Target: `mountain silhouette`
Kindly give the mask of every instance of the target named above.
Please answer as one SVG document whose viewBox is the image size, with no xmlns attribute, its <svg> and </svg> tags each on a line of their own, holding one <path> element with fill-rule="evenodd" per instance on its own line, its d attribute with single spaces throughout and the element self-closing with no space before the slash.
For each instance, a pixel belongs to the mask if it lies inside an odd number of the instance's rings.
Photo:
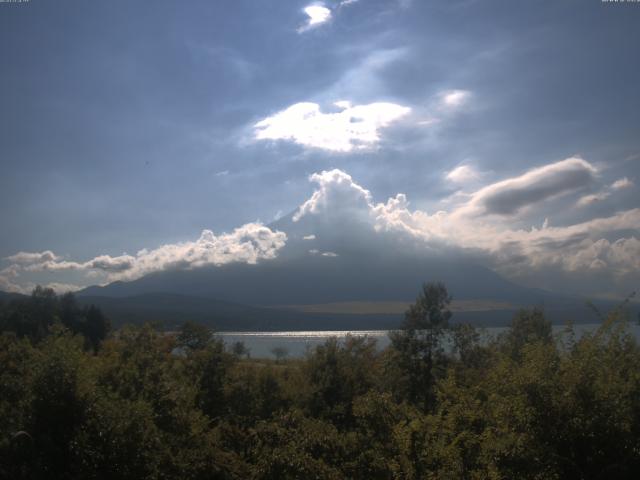
<svg viewBox="0 0 640 480">
<path fill-rule="evenodd" d="M 477 299 L 506 302 L 515 306 L 563 302 L 566 298 L 538 289 L 525 288 L 503 278 L 488 268 L 447 252 L 420 254 L 412 245 L 396 243 L 376 235 L 367 224 L 355 225 L 353 219 L 342 227 L 333 217 L 327 225 L 321 217 L 304 217 L 296 222 L 292 213 L 268 225 L 273 230 L 285 231 L 288 240 L 275 259 L 261 260 L 257 264 L 235 263 L 181 270 L 171 270 L 155 272 L 133 281 L 119 281 L 103 286 L 89 287 L 78 293 L 82 296 L 128 297 L 160 292 L 198 297 L 253 306 L 281 306 L 358 301 L 370 302 L 391 301 L 412 301 L 423 282 L 442 281 L 454 298 L 460 300 Z"/>
</svg>

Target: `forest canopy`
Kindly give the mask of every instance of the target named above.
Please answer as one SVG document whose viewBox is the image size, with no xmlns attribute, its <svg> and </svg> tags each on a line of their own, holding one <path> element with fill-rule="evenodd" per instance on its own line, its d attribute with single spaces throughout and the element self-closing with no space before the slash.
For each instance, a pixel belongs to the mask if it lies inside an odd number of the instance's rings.
<svg viewBox="0 0 640 480">
<path fill-rule="evenodd" d="M 251 359 L 240 345 L 226 347 L 208 328 L 187 322 L 178 335 L 168 335 L 146 324 L 109 331 L 109 322 L 96 307 L 78 307 L 72 295 L 59 296 L 38 288 L 29 299 L 9 302 L 0 308 L 0 478 L 245 479 L 357 479 L 490 478 L 561 479 L 636 478 L 640 468 L 640 350 L 622 308 L 608 313 L 597 330 L 577 338 L 569 324 L 562 336 L 554 336 L 542 309 L 519 311 L 507 332 L 486 342 L 472 326 L 453 324 L 447 290 L 442 284 L 426 284 L 407 313 L 401 329 L 392 333 L 390 347 L 380 351 L 372 338 L 352 336 L 343 341 L 333 338 L 301 358 Z M 444 349 L 444 337 L 449 338 L 453 348 Z"/>
</svg>

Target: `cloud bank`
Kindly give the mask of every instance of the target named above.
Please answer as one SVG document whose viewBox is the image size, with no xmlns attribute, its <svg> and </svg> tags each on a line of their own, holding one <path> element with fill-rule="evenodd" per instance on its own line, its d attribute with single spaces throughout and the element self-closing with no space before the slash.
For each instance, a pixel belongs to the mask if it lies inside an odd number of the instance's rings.
<svg viewBox="0 0 640 480">
<path fill-rule="evenodd" d="M 15 263 L 0 272 L 0 289 L 11 291 L 23 291 L 26 289 L 14 282 L 21 272 L 56 272 L 68 270 L 105 275 L 107 281 L 136 279 L 153 272 L 174 269 L 188 269 L 211 265 L 217 266 L 235 262 L 254 264 L 261 260 L 274 259 L 279 251 L 285 245 L 287 238 L 284 232 L 272 230 L 268 227 L 258 223 L 248 223 L 230 233 L 225 233 L 217 236 L 210 230 L 204 230 L 197 240 L 173 244 L 167 244 L 151 250 L 143 249 L 135 255 L 124 255 L 118 256 L 100 255 L 85 262 L 67 261 L 49 251 L 39 253 L 21 252 L 5 259 Z"/>
<path fill-rule="evenodd" d="M 549 200 L 564 196 L 569 209 L 584 189 L 597 182 L 599 174 L 594 166 L 582 158 L 572 157 L 521 173 L 517 176 L 495 181 L 461 197 L 461 201 L 446 211 L 429 212 L 411 208 L 406 194 L 399 193 L 383 202 L 376 202 L 370 191 L 359 184 L 346 171 L 335 169 L 314 173 L 308 179 L 317 185 L 311 196 L 298 207 L 293 216 L 293 222 L 307 222 L 301 226 L 313 225 L 314 229 L 299 237 L 316 248 L 304 249 L 305 254 L 333 257 L 349 256 L 349 250 L 341 250 L 341 246 L 373 249 L 375 255 L 389 255 L 404 250 L 426 255 L 466 255 L 474 261 L 479 261 L 512 279 L 547 289 L 568 279 L 590 285 L 594 292 L 606 293 L 632 287 L 640 280 L 640 208 L 635 208 L 567 225 L 551 226 L 554 216 L 544 212 Z M 16 290 L 27 288 L 18 278 L 26 272 L 58 272 L 66 270 L 101 276 L 108 281 L 135 279 L 152 272 L 174 269 L 186 269 L 237 262 L 253 263 L 275 258 L 287 244 L 287 234 L 257 223 L 250 223 L 220 236 L 206 229 L 195 241 L 164 245 L 150 250 L 144 249 L 133 255 L 100 255 L 84 262 L 69 261 L 49 250 L 41 252 L 20 252 L 4 259 L 12 264 L 0 271 L 0 290 Z M 525 225 L 526 214 L 531 208 L 547 217 L 541 227 Z M 622 179 L 605 188 L 609 192 L 633 187 L 630 181 Z M 451 181 L 466 180 L 470 174 L 459 168 L 450 171 Z"/>
<path fill-rule="evenodd" d="M 346 172 L 337 169 L 314 174 L 309 179 L 318 185 L 311 198 L 302 204 L 293 218 L 297 221 L 314 216 L 324 222 L 328 219 L 343 229 L 350 224 L 359 229 L 365 221 L 372 231 L 396 240 L 409 241 L 426 252 L 456 252 L 473 256 L 510 278 L 524 280 L 572 277 L 614 279 L 611 288 L 630 288 L 639 280 L 640 238 L 640 209 L 633 209 L 571 225 L 552 227 L 547 219 L 542 227 L 513 228 L 513 222 L 524 209 L 542 204 L 547 200 L 577 191 L 595 180 L 596 169 L 583 159 L 569 158 L 525 173 L 519 176 L 490 184 L 469 195 L 466 201 L 449 211 L 438 211 L 431 214 L 421 210 L 411 210 L 406 195 L 400 193 L 383 203 L 374 203 L 371 193 L 353 180 Z M 349 232 L 342 231 L 343 236 L 349 236 Z M 549 285 L 537 284 L 544 289 Z M 344 221 L 346 215 L 352 222 Z"/>
</svg>

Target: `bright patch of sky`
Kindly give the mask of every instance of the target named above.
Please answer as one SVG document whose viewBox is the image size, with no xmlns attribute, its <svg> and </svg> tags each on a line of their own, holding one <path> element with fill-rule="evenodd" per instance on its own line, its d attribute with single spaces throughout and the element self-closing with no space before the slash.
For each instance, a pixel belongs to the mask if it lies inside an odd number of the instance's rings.
<svg viewBox="0 0 640 480">
<path fill-rule="evenodd" d="M 380 130 L 399 120 L 410 113 L 411 108 L 391 103 L 375 103 L 353 106 L 347 101 L 338 101 L 333 104 L 338 108 L 339 112 L 322 112 L 318 104 L 310 102 L 297 103 L 255 124 L 255 140 L 288 140 L 304 146 L 339 152 L 349 152 L 355 149 L 365 149 L 375 147 L 380 140 Z"/>
<path fill-rule="evenodd" d="M 315 27 L 328 21 L 331 19 L 331 10 L 322 4 L 313 4 L 308 6 L 303 9 L 304 12 L 308 17 L 306 24 L 298 30 L 301 33 Z"/>
</svg>

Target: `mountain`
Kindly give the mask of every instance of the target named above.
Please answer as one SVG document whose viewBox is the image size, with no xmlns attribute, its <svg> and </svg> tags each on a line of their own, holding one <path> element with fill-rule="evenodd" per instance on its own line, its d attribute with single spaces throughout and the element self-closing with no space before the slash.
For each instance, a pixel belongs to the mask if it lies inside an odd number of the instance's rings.
<svg viewBox="0 0 640 480">
<path fill-rule="evenodd" d="M 416 296 L 424 282 L 442 281 L 454 299 L 454 319 L 489 326 L 507 324 L 517 308 L 542 305 L 553 321 L 593 322 L 596 318 L 586 310 L 584 299 L 517 285 L 476 261 L 472 254 L 432 240 L 425 242 L 425 231 L 415 237 L 409 227 L 396 232 L 392 217 L 382 224 L 373 220 L 378 213 L 371 204 L 367 192 L 356 186 L 331 192 L 316 192 L 299 210 L 304 216 L 293 212 L 268 225 L 272 232 L 285 232 L 287 241 L 279 243 L 276 258 L 262 259 L 255 264 L 238 262 L 189 268 L 194 262 L 170 262 L 183 268 L 161 269 L 168 261 L 155 267 L 159 270 L 131 281 L 117 281 L 104 286 L 92 286 L 76 293 L 81 303 L 99 305 L 115 324 L 154 321 L 172 329 L 188 319 L 208 324 L 220 330 L 249 330 L 360 329 L 393 328 L 400 324 L 403 313 Z M 244 233 L 219 247 L 207 242 L 205 249 L 220 248 L 232 252 L 263 245 L 260 240 Z M 602 308 L 607 309 L 613 304 L 601 301 Z M 154 268 L 151 259 L 147 268 Z"/>
<path fill-rule="evenodd" d="M 18 300 L 26 297 L 25 296 L 25 295 L 18 293 L 9 292 L 1 291 L 0 289 L 0 303 L 8 303 L 13 300 Z"/>
<path fill-rule="evenodd" d="M 125 324 L 140 324 L 152 321 L 167 330 L 177 330 L 184 321 L 193 321 L 207 325 L 219 331 L 262 331 L 285 330 L 349 330 L 388 329 L 397 328 L 402 317 L 397 314 L 379 314 L 369 315 L 345 314 L 324 314 L 304 313 L 292 310 L 255 307 L 200 297 L 162 293 L 152 293 L 127 297 L 100 297 L 78 296 L 79 303 L 86 305 L 92 304 L 98 306 L 112 321 L 115 327 Z"/>
<path fill-rule="evenodd" d="M 451 260 L 413 260 L 400 257 L 394 259 L 357 256 L 324 257 L 320 255 L 296 258 L 263 261 L 255 265 L 234 263 L 216 267 L 205 267 L 196 269 L 156 272 L 130 282 L 115 282 L 103 287 L 89 287 L 78 294 L 88 296 L 124 297 L 161 292 L 193 296 L 258 306 L 292 305 L 355 301 L 401 301 L 413 299 L 424 281 L 443 281 L 456 299 L 482 299 L 508 302 L 519 305 L 548 301 L 557 297 L 547 292 L 523 288 L 505 280 L 490 270 L 480 266 L 467 265 Z"/>
<path fill-rule="evenodd" d="M 275 259 L 263 260 L 255 264 L 235 263 L 184 270 L 159 271 L 129 282 L 119 281 L 103 286 L 93 286 L 77 293 L 83 301 L 97 304 L 113 317 L 134 322 L 152 318 L 170 323 L 190 319 L 211 323 L 222 329 L 388 328 L 397 325 L 402 317 L 400 312 L 373 313 L 381 302 L 411 303 L 424 281 L 443 281 L 456 301 L 466 302 L 465 311 L 456 313 L 456 318 L 486 325 L 505 324 L 517 308 L 535 305 L 544 306 L 554 319 L 565 320 L 568 313 L 574 321 L 580 322 L 586 312 L 583 299 L 558 295 L 542 290 L 522 287 L 503 278 L 492 270 L 450 253 L 421 254 L 410 244 L 389 243 L 384 237 L 378 236 L 364 225 L 340 224 L 333 218 L 330 225 L 324 225 L 322 218 L 312 217 L 294 221 L 292 213 L 268 226 L 273 230 L 285 231 L 288 241 Z M 354 310 L 354 304 L 363 306 L 361 314 Z M 480 305 L 475 309 L 467 306 Z"/>
</svg>

